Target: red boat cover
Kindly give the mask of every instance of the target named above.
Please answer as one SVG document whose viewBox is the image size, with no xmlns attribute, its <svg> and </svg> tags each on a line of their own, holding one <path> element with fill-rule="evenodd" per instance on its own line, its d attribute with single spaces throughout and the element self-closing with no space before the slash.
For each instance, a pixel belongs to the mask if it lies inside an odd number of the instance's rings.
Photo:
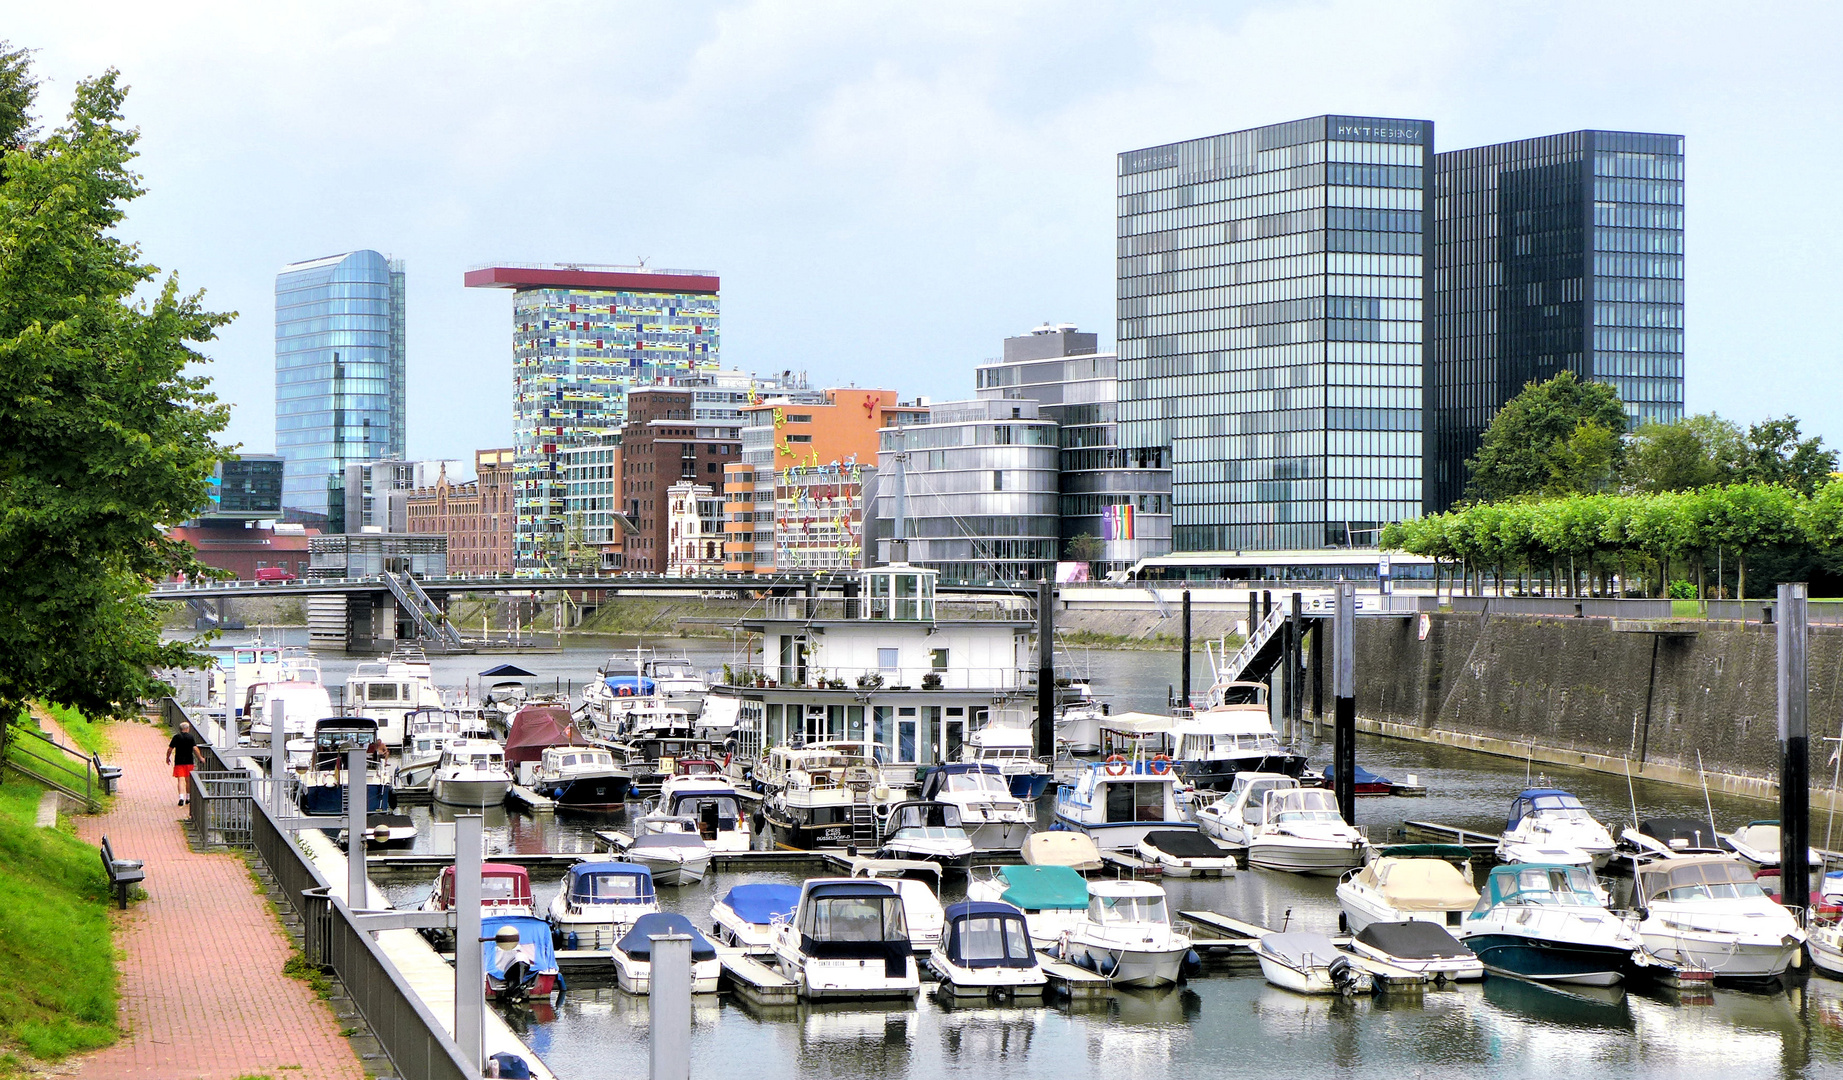
<svg viewBox="0 0 1843 1080">
<path fill-rule="evenodd" d="M 545 747 L 564 745 L 586 745 L 572 724 L 567 708 L 559 705 L 536 705 L 522 708 L 515 714 L 505 746 L 505 759 L 511 767 L 527 761 L 537 761 Z"/>
</svg>

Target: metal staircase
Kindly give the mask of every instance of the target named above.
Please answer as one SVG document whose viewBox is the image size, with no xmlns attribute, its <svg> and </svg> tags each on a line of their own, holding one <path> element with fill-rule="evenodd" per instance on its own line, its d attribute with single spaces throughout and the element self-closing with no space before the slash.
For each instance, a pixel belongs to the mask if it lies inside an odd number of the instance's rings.
<svg viewBox="0 0 1843 1080">
<path fill-rule="evenodd" d="M 1251 630 L 1243 646 L 1232 656 L 1225 659 L 1215 674 L 1217 684 L 1246 678 L 1257 680 L 1266 676 L 1282 658 L 1283 642 L 1281 631 L 1287 621 L 1288 611 L 1283 605 L 1275 605 L 1259 625 Z"/>
<path fill-rule="evenodd" d="M 464 648 L 461 635 L 431 598 L 409 574 L 384 573 L 384 578 L 390 590 L 401 606 L 410 613 L 417 627 L 418 637 L 436 642 L 441 648 L 459 650 Z"/>
<path fill-rule="evenodd" d="M 855 801 L 852 805 L 852 841 L 860 850 L 875 849 L 880 845 L 875 815 L 870 803 L 866 801 Z"/>
</svg>

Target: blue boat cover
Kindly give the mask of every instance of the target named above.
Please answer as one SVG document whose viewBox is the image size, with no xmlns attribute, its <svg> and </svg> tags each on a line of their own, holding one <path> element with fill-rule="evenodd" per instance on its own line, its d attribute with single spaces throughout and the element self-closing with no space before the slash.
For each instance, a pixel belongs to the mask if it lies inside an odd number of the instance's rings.
<svg viewBox="0 0 1843 1080">
<path fill-rule="evenodd" d="M 962 901 L 948 906 L 945 911 L 945 939 L 947 956 L 955 963 L 970 968 L 993 967 L 1031 968 L 1037 964 L 1024 915 L 1010 904 L 985 901 Z"/>
<path fill-rule="evenodd" d="M 501 678 L 509 679 L 520 678 L 534 678 L 535 674 L 512 664 L 500 664 L 479 673 L 480 677 Z"/>
<path fill-rule="evenodd" d="M 1007 887 L 1001 897 L 1005 903 L 1027 910 L 1060 910 L 1087 909 L 1089 902 L 1087 883 L 1077 872 L 1067 866 L 1047 865 L 1010 865 L 999 872 Z"/>
<path fill-rule="evenodd" d="M 1354 770 L 1354 784 L 1358 785 L 1375 784 L 1393 784 L 1392 780 L 1370 771 L 1358 764 Z M 1327 781 L 1333 781 L 1335 777 L 1335 770 L 1333 765 L 1327 765 L 1324 770 L 1323 775 Z"/>
<path fill-rule="evenodd" d="M 725 896 L 723 902 L 747 923 L 766 926 L 777 918 L 790 919 L 798 904 L 799 886 L 767 883 L 734 886 Z"/>
<path fill-rule="evenodd" d="M 495 966 L 496 943 L 493 939 L 500 927 L 511 926 L 519 931 L 521 952 L 525 946 L 533 946 L 532 972 L 540 974 L 558 972 L 551 927 L 546 921 L 531 916 L 492 916 L 481 919 L 481 945 L 484 971 L 495 979 L 504 979 L 504 968 Z"/>
<path fill-rule="evenodd" d="M 653 901 L 655 894 L 651 873 L 647 867 L 622 862 L 600 861 L 577 863 L 568 868 L 564 885 L 568 899 L 576 903 L 641 903 Z"/>
<path fill-rule="evenodd" d="M 617 696 L 649 696 L 655 694 L 655 685 L 653 679 L 623 674 L 622 676 L 606 676 L 603 683 Z"/>
<path fill-rule="evenodd" d="M 715 948 L 693 925 L 687 917 L 675 913 L 655 912 L 641 916 L 615 946 L 621 951 L 636 960 L 650 960 L 651 937 L 673 934 L 682 934 L 692 937 L 692 961 L 711 960 L 717 958 Z"/>
</svg>

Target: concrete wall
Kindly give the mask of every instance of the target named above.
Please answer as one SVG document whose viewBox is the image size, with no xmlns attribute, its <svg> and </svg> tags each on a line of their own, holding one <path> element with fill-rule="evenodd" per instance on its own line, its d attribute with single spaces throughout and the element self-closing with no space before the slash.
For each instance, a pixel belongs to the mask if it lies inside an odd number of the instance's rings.
<svg viewBox="0 0 1843 1080">
<path fill-rule="evenodd" d="M 1634 775 L 1697 784 L 1697 751 L 1716 789 L 1766 797 L 1775 793 L 1779 755 L 1776 725 L 1776 648 L 1773 628 L 1724 623 L 1686 636 L 1615 631 L 1609 619 L 1432 614 L 1422 641 L 1419 619 L 1364 618 L 1356 622 L 1357 713 L 1368 731 L 1522 757 L 1533 751 L 1533 760 L 1623 772 L 1629 760 Z M 1809 719 L 1813 785 L 1829 788 L 1830 754 L 1843 710 L 1843 629 L 1811 628 Z"/>
</svg>

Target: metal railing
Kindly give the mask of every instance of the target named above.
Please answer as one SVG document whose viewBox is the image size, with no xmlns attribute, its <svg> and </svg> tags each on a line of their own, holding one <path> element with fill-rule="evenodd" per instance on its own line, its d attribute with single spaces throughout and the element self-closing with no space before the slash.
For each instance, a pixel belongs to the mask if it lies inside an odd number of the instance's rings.
<svg viewBox="0 0 1843 1080">
<path fill-rule="evenodd" d="M 763 601 L 763 619 L 784 621 L 862 621 L 873 624 L 886 622 L 911 623 L 969 621 L 1035 622 L 1034 600 L 943 600 L 939 599 L 842 597 L 834 596 L 812 597 L 770 597 Z M 890 616 L 894 604 L 895 618 Z"/>
<path fill-rule="evenodd" d="M 1020 690 L 1034 684 L 1035 670 L 1012 667 L 961 667 L 939 670 L 928 666 L 886 668 L 876 667 L 825 667 L 809 664 L 797 669 L 785 669 L 775 666 L 731 668 L 730 686 L 767 689 L 826 689 L 865 692 L 899 690 L 931 690 L 993 692 Z"/>
<path fill-rule="evenodd" d="M 195 771 L 189 777 L 189 825 L 194 845 L 203 848 L 226 847 L 247 851 L 253 846 L 251 784 L 251 777 L 243 771 Z"/>
</svg>

